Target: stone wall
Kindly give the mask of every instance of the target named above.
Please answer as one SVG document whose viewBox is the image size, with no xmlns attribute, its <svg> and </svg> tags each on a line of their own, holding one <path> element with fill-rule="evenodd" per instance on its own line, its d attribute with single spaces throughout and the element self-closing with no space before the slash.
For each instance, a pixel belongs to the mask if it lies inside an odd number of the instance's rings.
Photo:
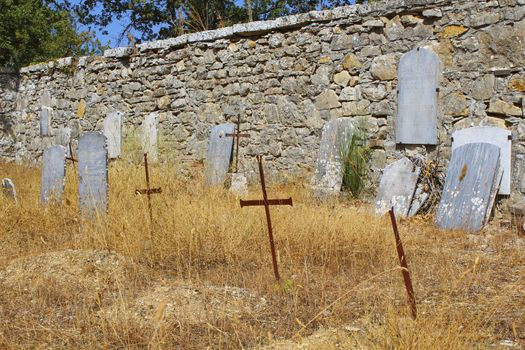
<svg viewBox="0 0 525 350">
<path fill-rule="evenodd" d="M 9 117 L 15 133 L 5 133 L 0 143 L 0 155 L 18 160 L 39 158 L 46 143 L 39 135 L 38 113 L 43 105 L 53 107 L 52 127 L 71 126 L 75 138 L 80 131 L 99 130 L 106 113 L 117 110 L 124 112 L 124 130 L 129 143 L 147 114 L 154 112 L 159 114 L 161 159 L 170 160 L 182 169 L 204 160 L 210 128 L 226 121 L 234 121 L 240 112 L 243 120 L 242 128 L 252 136 L 241 143 L 241 167 L 253 172 L 255 166 L 252 156 L 264 153 L 269 172 L 279 172 L 284 177 L 308 176 L 315 163 L 323 123 L 332 118 L 349 117 L 366 125 L 373 150 L 373 177 L 377 178 L 386 163 L 404 154 L 421 153 L 431 158 L 439 157 L 444 167 L 450 155 L 451 134 L 454 130 L 473 125 L 497 125 L 509 128 L 513 134 L 513 187 L 515 191 L 525 191 L 523 179 L 525 168 L 525 121 L 522 95 L 525 90 L 525 0 L 392 0 L 368 5 L 358 5 L 286 17 L 271 21 L 249 23 L 130 47 L 107 50 L 102 57 L 67 58 L 22 69 L 15 108 L 11 109 L 12 92 L 2 83 L 0 113 Z M 444 70 L 439 92 L 439 146 L 396 145 L 394 131 L 396 116 L 396 70 L 400 57 L 411 49 L 422 46 L 430 48 L 439 55 Z"/>
</svg>

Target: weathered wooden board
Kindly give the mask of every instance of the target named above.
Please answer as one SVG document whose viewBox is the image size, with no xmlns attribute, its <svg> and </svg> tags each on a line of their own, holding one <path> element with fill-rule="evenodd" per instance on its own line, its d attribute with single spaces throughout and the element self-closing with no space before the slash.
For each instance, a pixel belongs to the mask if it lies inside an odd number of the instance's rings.
<svg viewBox="0 0 525 350">
<path fill-rule="evenodd" d="M 227 137 L 226 134 L 234 132 L 235 126 L 234 124 L 228 123 L 218 125 L 212 128 L 211 132 L 206 161 L 205 178 L 205 184 L 210 186 L 223 185 L 226 179 L 232 156 L 233 142 L 233 137 Z"/>
<path fill-rule="evenodd" d="M 64 191 L 66 170 L 66 160 L 67 150 L 64 146 L 56 145 L 45 149 L 43 156 L 42 163 L 41 186 L 40 201 L 43 205 L 52 201 L 60 202 Z"/>
<path fill-rule="evenodd" d="M 104 120 L 104 126 L 103 130 L 107 140 L 108 155 L 111 160 L 117 158 L 121 155 L 122 133 L 122 113 L 117 111 L 107 114 Z"/>
<path fill-rule="evenodd" d="M 410 161 L 406 156 L 388 165 L 384 170 L 380 183 L 378 193 L 376 199 L 376 213 L 381 214 L 388 212 L 392 206 L 396 214 L 400 216 L 408 216 L 410 208 L 416 188 L 421 169 Z"/>
<path fill-rule="evenodd" d="M 106 142 L 106 138 L 102 133 L 96 132 L 88 132 L 80 137 L 78 147 L 79 185 L 79 191 L 80 209 L 83 216 L 91 217 L 96 213 L 106 214 L 107 210 L 108 176 L 108 158 Z"/>
<path fill-rule="evenodd" d="M 349 144 L 354 133 L 354 127 L 350 118 L 339 118 L 326 122 L 323 127 L 320 146 L 316 166 L 312 180 L 312 189 L 318 195 L 332 194 L 340 192 L 342 184 L 344 168 L 342 162 L 341 155 L 344 154 Z"/>
<path fill-rule="evenodd" d="M 470 143 L 456 148 L 452 153 L 452 157 L 448 169 L 444 188 L 436 217 L 436 224 L 440 227 L 446 229 L 462 229 L 466 231 L 473 232 L 481 230 L 488 220 L 494 202 L 501 178 L 502 170 L 500 163 L 500 150 L 498 146 L 486 143 Z"/>
<path fill-rule="evenodd" d="M 429 49 L 421 47 L 409 52 L 402 56 L 398 68 L 398 108 L 396 124 L 396 139 L 397 143 L 406 144 L 422 144 L 437 145 L 437 117 L 438 107 L 437 100 L 439 83 L 441 75 L 441 70 L 439 58 L 436 54 Z"/>
<path fill-rule="evenodd" d="M 477 126 L 459 130 L 453 133 L 452 150 L 469 143 L 475 143 L 480 142 L 492 144 L 500 148 L 500 163 L 503 169 L 502 179 L 499 190 L 499 194 L 506 195 L 511 195 L 511 175 L 512 171 L 511 166 L 511 161 L 512 133 L 508 130 L 501 128 L 485 126 Z"/>
</svg>

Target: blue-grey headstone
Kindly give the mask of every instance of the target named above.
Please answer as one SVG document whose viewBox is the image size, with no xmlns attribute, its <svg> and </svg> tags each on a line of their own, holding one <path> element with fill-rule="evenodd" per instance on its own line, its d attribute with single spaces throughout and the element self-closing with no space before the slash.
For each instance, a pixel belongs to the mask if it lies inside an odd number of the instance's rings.
<svg viewBox="0 0 525 350">
<path fill-rule="evenodd" d="M 320 196 L 330 194 L 339 193 L 342 185 L 344 166 L 342 160 L 342 155 L 346 154 L 354 132 L 354 127 L 350 118 L 339 118 L 326 122 L 323 127 L 320 146 L 317 161 L 312 180 L 312 188 L 315 194 Z"/>
<path fill-rule="evenodd" d="M 448 169 L 445 184 L 436 217 L 436 224 L 440 227 L 446 229 L 462 229 L 469 232 L 475 232 L 481 230 L 489 218 L 501 179 L 502 169 L 500 162 L 500 150 L 497 146 L 486 143 L 470 143 L 456 148 L 452 153 L 452 157 Z"/>
<path fill-rule="evenodd" d="M 102 133 L 96 132 L 88 132 L 80 137 L 78 145 L 79 188 L 80 209 L 83 216 L 87 217 L 92 216 L 96 213 L 105 214 L 107 210 L 108 176 L 108 158 L 106 142 L 106 138 Z"/>
<path fill-rule="evenodd" d="M 121 154 L 122 127 L 122 113 L 117 111 L 107 114 L 104 120 L 104 134 L 107 138 L 107 142 L 108 154 L 110 159 L 118 158 Z"/>
<path fill-rule="evenodd" d="M 4 178 L 2 181 L 2 189 L 3 195 L 17 203 L 17 195 L 16 188 L 13 182 L 10 178 Z"/>
<path fill-rule="evenodd" d="M 53 201 L 60 202 L 63 194 L 65 183 L 65 173 L 67 149 L 63 146 L 59 145 L 55 145 L 46 149 L 43 155 L 42 166 L 40 202 L 43 204 Z"/>
<path fill-rule="evenodd" d="M 492 144 L 500 148 L 500 162 L 503 169 L 503 175 L 499 190 L 499 194 L 506 195 L 511 195 L 511 149 L 512 143 L 510 131 L 502 128 L 483 126 L 476 126 L 459 130 L 453 133 L 452 150 L 469 143 L 483 142 Z"/>
<path fill-rule="evenodd" d="M 205 175 L 205 184 L 210 186 L 223 185 L 226 179 L 231 160 L 233 144 L 233 138 L 225 135 L 228 134 L 233 134 L 236 125 L 229 123 L 218 125 L 212 128 L 207 153 Z"/>
<path fill-rule="evenodd" d="M 43 106 L 41 109 L 40 113 L 39 118 L 40 136 L 43 137 L 47 136 L 51 136 L 51 117 L 52 109 L 48 107 Z"/>
<path fill-rule="evenodd" d="M 397 143 L 406 144 L 424 144 L 437 145 L 437 114 L 438 110 L 437 103 L 438 90 L 441 73 L 439 57 L 429 49 L 421 47 L 413 50 L 403 55 L 399 62 L 398 71 L 398 107 L 396 125 L 396 139 Z"/>
<path fill-rule="evenodd" d="M 376 213 L 383 215 L 393 207 L 396 214 L 400 216 L 408 216 L 411 205 L 420 173 L 420 168 L 411 162 L 406 156 L 385 167 L 380 183 L 378 193 L 376 199 Z"/>
</svg>

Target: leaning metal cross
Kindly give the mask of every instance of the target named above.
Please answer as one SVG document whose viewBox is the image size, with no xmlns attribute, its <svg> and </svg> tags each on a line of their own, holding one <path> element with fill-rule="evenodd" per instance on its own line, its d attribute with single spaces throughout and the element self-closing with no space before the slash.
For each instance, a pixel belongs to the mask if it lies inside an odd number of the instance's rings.
<svg viewBox="0 0 525 350">
<path fill-rule="evenodd" d="M 73 156 L 72 145 L 70 140 L 69 145 L 69 155 L 71 156 L 67 157 L 66 156 L 66 160 L 69 160 L 73 162 L 73 163 L 77 162 L 77 158 L 76 160 Z"/>
<path fill-rule="evenodd" d="M 144 162 L 146 181 L 146 189 L 136 189 L 135 194 L 145 194 L 147 195 L 148 205 L 150 220 L 151 224 L 153 221 L 152 207 L 151 200 L 151 194 L 157 194 L 162 193 L 162 189 L 160 187 L 158 188 L 150 188 L 150 181 L 148 164 L 147 153 L 144 153 Z"/>
<path fill-rule="evenodd" d="M 236 124 L 236 132 L 234 133 L 227 133 L 226 136 L 229 137 L 233 137 L 235 141 L 236 146 L 235 153 L 236 163 L 234 172 L 237 173 L 238 171 L 239 150 L 239 147 L 240 137 L 249 137 L 249 134 L 242 134 L 240 131 L 240 126 L 241 122 L 240 118 L 240 114 L 239 113 L 238 118 Z"/>
<path fill-rule="evenodd" d="M 264 206 L 267 222 L 270 245 L 272 257 L 273 268 L 275 277 L 277 281 L 281 280 L 278 269 L 273 233 L 270 214 L 270 205 L 288 205 L 293 206 L 292 198 L 284 199 L 268 199 L 266 190 L 264 173 L 262 163 L 262 158 L 259 154 L 256 158 L 258 163 L 261 185 L 262 192 L 263 196 L 263 200 L 240 200 L 240 204 L 241 208 L 247 206 Z"/>
</svg>

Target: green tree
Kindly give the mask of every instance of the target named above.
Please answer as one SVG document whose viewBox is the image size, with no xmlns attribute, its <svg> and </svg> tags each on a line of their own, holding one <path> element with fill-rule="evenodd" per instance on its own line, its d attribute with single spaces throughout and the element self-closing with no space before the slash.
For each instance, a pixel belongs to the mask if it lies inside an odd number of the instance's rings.
<svg viewBox="0 0 525 350">
<path fill-rule="evenodd" d="M 55 4 L 50 4 L 40 0 L 0 0 L 0 50 L 0 66 L 7 66 L 17 68 L 35 62 L 44 61 L 61 57 L 85 54 L 95 49 L 99 44 L 88 32 L 77 33 L 71 14 L 67 9 Z"/>
</svg>

